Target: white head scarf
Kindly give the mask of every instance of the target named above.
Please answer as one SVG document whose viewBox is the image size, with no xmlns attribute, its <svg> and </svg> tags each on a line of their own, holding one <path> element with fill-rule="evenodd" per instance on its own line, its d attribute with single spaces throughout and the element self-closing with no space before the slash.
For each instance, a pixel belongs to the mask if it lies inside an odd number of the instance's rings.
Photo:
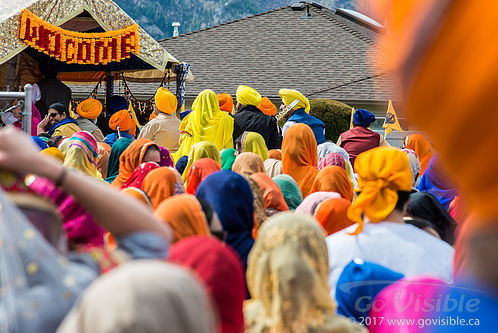
<svg viewBox="0 0 498 333">
<path fill-rule="evenodd" d="M 208 296 L 194 276 L 184 268 L 175 265 L 153 260 L 138 260 L 127 263 L 96 280 L 82 295 L 75 306 L 58 329 L 57 333 L 109 333 L 113 332 L 128 333 L 180 332 L 185 333 L 212 333 L 216 332 L 214 316 Z"/>
<path fill-rule="evenodd" d="M 358 189 L 358 184 L 354 172 L 354 170 L 349 158 L 349 155 L 346 150 L 332 142 L 325 142 L 317 146 L 317 155 L 318 153 L 317 163 L 319 164 L 323 158 L 330 153 L 339 153 L 344 159 L 346 163 L 346 171 L 350 180 L 352 181 L 354 189 Z"/>
</svg>

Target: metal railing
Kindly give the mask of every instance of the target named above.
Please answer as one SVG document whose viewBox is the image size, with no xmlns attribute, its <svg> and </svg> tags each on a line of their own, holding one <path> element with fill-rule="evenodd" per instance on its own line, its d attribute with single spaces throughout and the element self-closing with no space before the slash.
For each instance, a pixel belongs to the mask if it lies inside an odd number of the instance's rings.
<svg viewBox="0 0 498 333">
<path fill-rule="evenodd" d="M 0 99 L 24 99 L 24 106 L 22 114 L 22 130 L 31 136 L 31 129 L 32 107 L 32 96 L 33 86 L 30 84 L 26 84 L 24 87 L 24 92 L 16 92 L 4 91 L 0 92 Z"/>
</svg>

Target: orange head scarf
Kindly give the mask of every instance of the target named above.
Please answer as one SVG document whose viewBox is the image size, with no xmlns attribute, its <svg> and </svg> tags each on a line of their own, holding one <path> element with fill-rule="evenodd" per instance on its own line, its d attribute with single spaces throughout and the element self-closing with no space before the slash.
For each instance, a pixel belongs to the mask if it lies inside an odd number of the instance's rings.
<svg viewBox="0 0 498 333">
<path fill-rule="evenodd" d="M 413 134 L 406 137 L 406 148 L 413 150 L 417 155 L 419 159 L 421 170 L 419 176 L 422 176 L 427 168 L 432 157 L 433 156 L 430 143 L 420 134 Z"/>
<path fill-rule="evenodd" d="M 261 172 L 265 172 L 264 164 L 260 156 L 254 153 L 250 152 L 244 152 L 246 153 L 239 154 L 236 158 L 234 163 L 232 166 L 232 171 L 242 175 L 246 175 L 250 176 L 254 173 Z"/>
<path fill-rule="evenodd" d="M 343 198 L 334 198 L 325 201 L 319 204 L 317 208 L 315 217 L 325 229 L 328 236 L 343 229 L 355 223 L 347 217 L 348 208 L 351 206 L 351 202 Z"/>
<path fill-rule="evenodd" d="M 286 203 L 281 190 L 277 184 L 265 173 L 258 172 L 260 173 L 254 173 L 251 177 L 258 185 L 261 189 L 263 193 L 263 197 L 265 201 L 265 208 L 273 208 L 279 211 L 288 211 L 289 209 Z"/>
<path fill-rule="evenodd" d="M 263 97 L 257 107 L 265 114 L 271 116 L 275 116 L 277 112 L 277 108 L 267 97 Z"/>
<path fill-rule="evenodd" d="M 221 111 L 223 111 L 233 114 L 234 107 L 233 103 L 233 99 L 230 94 L 222 93 L 221 94 L 217 94 L 217 98 L 219 102 L 219 106 Z"/>
<path fill-rule="evenodd" d="M 338 166 L 327 166 L 318 173 L 316 177 L 312 188 L 312 192 L 336 192 L 340 194 L 342 198 L 346 199 L 351 203 L 353 199 L 353 188 L 351 183 L 345 170 Z"/>
<path fill-rule="evenodd" d="M 175 193 L 176 176 L 173 171 L 166 167 L 160 167 L 148 173 L 144 180 L 142 184 L 142 189 L 146 192 L 150 199 L 154 210 L 166 199 L 174 195 Z"/>
<path fill-rule="evenodd" d="M 167 199 L 162 202 L 155 211 L 156 216 L 172 227 L 175 236 L 173 243 L 190 236 L 198 235 L 203 236 L 209 236 L 210 234 L 207 221 L 205 215 L 199 202 L 194 195 L 188 194 L 181 194 Z"/>
<path fill-rule="evenodd" d="M 186 192 L 190 194 L 195 194 L 196 191 L 201 182 L 208 176 L 217 171 L 221 171 L 221 168 L 219 164 L 213 160 L 209 158 L 203 158 L 194 162 L 190 168 L 187 175 L 187 185 Z"/>
<path fill-rule="evenodd" d="M 128 111 L 129 110 L 120 110 L 112 115 L 109 120 L 109 126 L 112 130 L 117 131 L 117 128 L 119 125 L 120 131 L 129 131 L 132 126 L 133 121 Z"/>
<path fill-rule="evenodd" d="M 295 124 L 289 128 L 284 137 L 282 145 L 282 156 L 283 172 L 293 177 L 298 184 L 302 192 L 304 198 L 312 192 L 312 185 L 318 173 L 317 166 L 317 145 L 315 137 L 310 127 L 305 124 Z"/>
<path fill-rule="evenodd" d="M 115 180 L 110 184 L 114 187 L 120 188 L 128 179 L 137 166 L 139 166 L 143 161 L 143 159 L 147 150 L 150 146 L 157 146 L 154 142 L 148 139 L 142 138 L 132 142 L 124 151 L 120 156 L 119 165 L 119 173 Z"/>
<path fill-rule="evenodd" d="M 129 188 L 122 189 L 121 192 L 122 193 L 126 195 L 134 198 L 145 204 L 148 208 L 152 209 L 151 201 L 150 200 L 147 194 L 142 190 L 135 187 L 127 187 Z"/>
<path fill-rule="evenodd" d="M 101 174 L 104 179 L 107 177 L 107 167 L 110 154 L 110 149 L 108 150 L 106 148 L 110 146 L 108 144 L 97 142 L 98 148 L 98 156 L 96 161 L 98 170 Z"/>
<path fill-rule="evenodd" d="M 395 23 L 385 41 L 384 49 L 389 56 L 388 70 L 396 69 L 402 80 L 402 86 L 408 88 L 404 93 L 405 109 L 411 122 L 426 132 L 439 152 L 451 178 L 457 182 L 470 207 L 479 217 L 480 227 L 496 225 L 498 189 L 498 156 L 491 153 L 496 150 L 498 114 L 492 107 L 498 103 L 496 89 L 498 82 L 498 71 L 496 65 L 498 57 L 498 45 L 494 42 L 498 28 L 498 1 L 472 1 L 464 0 L 442 1 L 390 1 L 386 7 L 390 11 Z"/>
<path fill-rule="evenodd" d="M 282 158 L 282 155 L 280 150 L 276 149 L 273 149 L 268 151 L 268 155 L 270 159 L 280 160 L 281 162 Z"/>
</svg>

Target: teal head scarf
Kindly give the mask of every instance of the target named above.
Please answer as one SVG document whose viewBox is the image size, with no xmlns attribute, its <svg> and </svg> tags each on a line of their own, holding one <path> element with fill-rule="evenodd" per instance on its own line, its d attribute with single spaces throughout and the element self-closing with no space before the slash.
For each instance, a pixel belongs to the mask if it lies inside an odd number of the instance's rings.
<svg viewBox="0 0 498 333">
<path fill-rule="evenodd" d="M 278 185 L 282 192 L 284 197 L 284 199 L 288 206 L 290 210 L 294 210 L 300 205 L 303 200 L 302 194 L 298 184 L 296 182 L 291 176 L 284 174 L 278 175 L 272 178 L 274 182 Z"/>
<path fill-rule="evenodd" d="M 235 153 L 236 153 L 236 149 L 230 148 L 228 149 L 224 149 L 221 153 L 221 158 L 222 170 L 225 171 L 230 171 L 232 170 L 232 166 L 236 158 Z"/>
<path fill-rule="evenodd" d="M 134 140 L 127 138 L 122 138 L 113 143 L 108 163 L 107 173 L 108 177 L 104 180 L 109 183 L 112 183 L 119 173 L 119 160 L 121 155 L 126 149 Z"/>
</svg>

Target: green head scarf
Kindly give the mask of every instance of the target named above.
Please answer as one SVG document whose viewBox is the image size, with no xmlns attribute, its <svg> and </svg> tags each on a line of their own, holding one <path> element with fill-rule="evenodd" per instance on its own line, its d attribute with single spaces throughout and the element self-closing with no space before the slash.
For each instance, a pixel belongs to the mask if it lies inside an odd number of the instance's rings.
<svg viewBox="0 0 498 333">
<path fill-rule="evenodd" d="M 126 149 L 134 140 L 127 138 L 121 138 L 116 141 L 112 146 L 110 155 L 108 163 L 107 173 L 108 177 L 104 180 L 109 183 L 112 183 L 119 173 L 119 160 L 121 155 Z"/>
</svg>

